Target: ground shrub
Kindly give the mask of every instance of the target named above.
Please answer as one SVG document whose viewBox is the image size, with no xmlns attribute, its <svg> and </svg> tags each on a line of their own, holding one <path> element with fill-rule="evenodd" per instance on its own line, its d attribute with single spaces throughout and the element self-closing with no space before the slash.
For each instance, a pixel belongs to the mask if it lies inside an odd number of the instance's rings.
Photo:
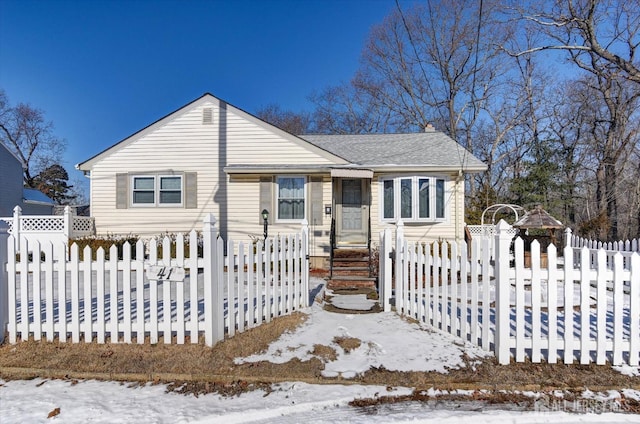
<svg viewBox="0 0 640 424">
<path fill-rule="evenodd" d="M 97 260 L 97 250 L 102 247 L 105 253 L 105 260 L 110 260 L 110 250 L 111 246 L 115 245 L 117 249 L 118 260 L 122 260 L 123 258 L 124 245 L 128 242 L 131 246 L 132 259 L 136 259 L 136 250 L 135 246 L 140 237 L 133 235 L 120 236 L 108 234 L 104 236 L 93 236 L 74 239 L 69 239 L 69 255 L 71 255 L 71 245 L 76 244 L 79 249 L 79 256 L 80 260 L 84 260 L 84 250 L 87 245 L 91 248 L 92 260 Z"/>
</svg>

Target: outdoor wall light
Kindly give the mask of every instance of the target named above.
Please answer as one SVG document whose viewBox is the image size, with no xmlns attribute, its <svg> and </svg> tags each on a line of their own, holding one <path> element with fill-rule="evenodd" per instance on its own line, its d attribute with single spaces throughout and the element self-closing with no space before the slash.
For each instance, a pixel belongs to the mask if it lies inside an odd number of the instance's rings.
<svg viewBox="0 0 640 424">
<path fill-rule="evenodd" d="M 266 242 L 266 239 L 268 235 L 268 223 L 269 211 L 265 209 L 263 209 L 261 213 L 263 220 L 264 225 L 263 230 L 264 239 Z"/>
<path fill-rule="evenodd" d="M 332 211 L 332 207 L 329 205 L 325 205 L 324 209 L 325 213 L 325 215 L 331 215 Z"/>
</svg>

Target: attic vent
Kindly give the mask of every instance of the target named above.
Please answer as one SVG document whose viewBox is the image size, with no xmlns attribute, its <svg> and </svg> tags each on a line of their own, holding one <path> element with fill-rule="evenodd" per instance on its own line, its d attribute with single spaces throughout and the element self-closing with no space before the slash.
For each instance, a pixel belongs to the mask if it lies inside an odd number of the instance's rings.
<svg viewBox="0 0 640 424">
<path fill-rule="evenodd" d="M 212 124 L 213 122 L 213 112 L 212 108 L 204 108 L 203 111 L 203 119 L 202 123 L 205 124 Z"/>
</svg>

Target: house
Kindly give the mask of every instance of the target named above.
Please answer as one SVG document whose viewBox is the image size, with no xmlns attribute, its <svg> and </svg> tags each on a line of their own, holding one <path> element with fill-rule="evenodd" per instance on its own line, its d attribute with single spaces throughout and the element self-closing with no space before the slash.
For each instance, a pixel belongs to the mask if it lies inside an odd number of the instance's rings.
<svg viewBox="0 0 640 424">
<path fill-rule="evenodd" d="M 22 161 L 9 149 L 2 143 L 0 143 L 0 217 L 12 217 L 15 206 L 20 206 L 23 215 L 49 215 L 53 212 L 54 202 L 39 190 L 22 187 L 24 179 L 23 174 L 24 167 Z"/>
<path fill-rule="evenodd" d="M 204 95 L 78 165 L 90 178 L 90 206 L 97 233 L 155 235 L 200 229 L 206 213 L 214 213 L 222 236 L 236 241 L 263 238 L 263 220 L 260 211 L 268 210 L 269 235 L 298 231 L 305 218 L 310 226 L 310 255 L 317 265 L 330 254 L 332 228 L 337 246 L 367 246 L 372 238 L 375 245 L 379 231 L 403 219 L 407 237 L 428 240 L 464 238 L 464 174 L 486 170 L 486 166 L 445 134 L 431 129 L 415 134 L 339 135 L 292 135 L 261 120 L 256 117 L 209 94 Z"/>
<path fill-rule="evenodd" d="M 22 215 L 49 215 L 53 214 L 54 208 L 56 206 L 54 201 L 37 189 L 25 188 L 23 190 Z"/>
<path fill-rule="evenodd" d="M 17 156 L 2 143 L 0 141 L 0 217 L 8 217 L 13 215 L 13 209 L 18 205 L 22 207 L 23 191 L 23 163 Z"/>
</svg>

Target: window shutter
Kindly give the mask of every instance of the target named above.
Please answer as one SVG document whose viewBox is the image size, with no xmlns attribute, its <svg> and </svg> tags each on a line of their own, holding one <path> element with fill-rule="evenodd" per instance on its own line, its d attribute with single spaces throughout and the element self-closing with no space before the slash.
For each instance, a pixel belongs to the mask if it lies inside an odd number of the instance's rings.
<svg viewBox="0 0 640 424">
<path fill-rule="evenodd" d="M 185 199 L 185 208 L 190 209 L 197 208 L 197 172 L 185 172 L 184 175 L 185 183 L 184 181 Z"/>
<path fill-rule="evenodd" d="M 126 209 L 128 206 L 128 196 L 129 192 L 128 187 L 128 173 L 116 173 L 116 209 Z"/>
<path fill-rule="evenodd" d="M 308 222 L 312 225 L 322 225 L 323 221 L 323 179 L 320 175 L 319 177 L 311 177 L 310 180 L 310 222 Z"/>
<path fill-rule="evenodd" d="M 269 217 L 268 221 L 270 225 L 274 220 L 276 212 L 272 206 L 272 200 L 273 196 L 272 192 L 273 188 L 273 179 L 270 175 L 269 177 L 260 177 L 260 202 L 259 209 L 260 210 L 256 211 L 259 219 L 259 223 L 263 225 L 263 220 L 261 216 L 261 211 L 266 208 L 269 212 Z"/>
</svg>

